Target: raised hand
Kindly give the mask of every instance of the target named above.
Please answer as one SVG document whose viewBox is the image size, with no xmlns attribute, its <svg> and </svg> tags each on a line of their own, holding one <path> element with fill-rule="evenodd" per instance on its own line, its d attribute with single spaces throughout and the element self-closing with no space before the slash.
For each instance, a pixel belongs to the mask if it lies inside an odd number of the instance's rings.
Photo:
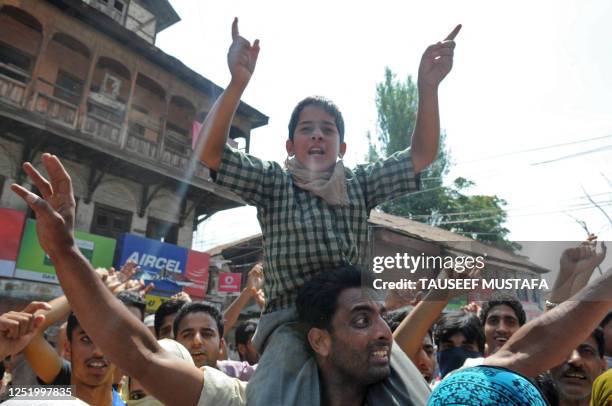
<svg viewBox="0 0 612 406">
<path fill-rule="evenodd" d="M 419 86 L 433 87 L 437 87 L 450 71 L 452 67 L 455 44 L 454 39 L 459 32 L 462 26 L 458 24 L 450 34 L 446 37 L 444 41 L 429 46 L 423 54 L 419 69 L 418 82 Z"/>
<path fill-rule="evenodd" d="M 254 71 L 260 48 L 259 47 L 259 40 L 255 40 L 253 45 L 239 34 L 238 27 L 238 18 L 235 18 L 232 24 L 232 43 L 228 52 L 227 60 L 229 69 L 232 76 L 232 80 L 243 86 L 247 85 Z"/>
<path fill-rule="evenodd" d="M 23 163 L 23 169 L 41 193 L 42 198 L 30 192 L 18 184 L 11 184 L 11 189 L 23 199 L 36 214 L 36 227 L 40 244 L 44 251 L 49 254 L 52 259 L 55 253 L 67 250 L 77 250 L 74 240 L 73 229 L 75 210 L 75 201 L 70 177 L 57 157 L 57 156 L 46 153 L 42 154 L 42 162 L 49 176 L 50 181 L 46 180 L 29 162 Z"/>
<path fill-rule="evenodd" d="M 47 303 L 41 302 L 31 302 L 23 311 L 19 312 L 11 311 L 4 314 L 0 315 L 0 357 L 3 358 L 8 355 L 14 354 L 19 352 L 24 349 L 33 337 L 37 328 L 41 326 L 45 319 L 45 315 L 35 315 L 36 310 L 50 310 L 51 306 Z"/>
</svg>

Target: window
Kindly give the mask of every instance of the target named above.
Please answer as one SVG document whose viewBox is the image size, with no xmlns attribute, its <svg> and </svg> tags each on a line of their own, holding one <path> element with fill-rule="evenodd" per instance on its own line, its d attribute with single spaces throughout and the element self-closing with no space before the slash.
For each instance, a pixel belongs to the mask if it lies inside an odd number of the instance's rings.
<svg viewBox="0 0 612 406">
<path fill-rule="evenodd" d="M 174 223 L 169 222 L 150 217 L 147 224 L 146 237 L 164 242 L 173 244 L 177 244 L 178 238 L 178 225 Z"/>
<path fill-rule="evenodd" d="M 8 66 L 6 67 L 0 67 L 0 74 L 7 76 L 25 83 L 26 82 L 32 66 L 33 57 L 20 50 L 0 41 L 0 63 Z"/>
<path fill-rule="evenodd" d="M 57 77 L 54 92 L 54 96 L 75 105 L 79 104 L 80 99 L 83 87 L 83 82 L 79 79 L 61 70 L 59 70 Z"/>
<path fill-rule="evenodd" d="M 132 213 L 130 212 L 101 205 L 96 204 L 91 226 L 91 233 L 106 236 L 112 238 L 118 238 L 123 233 L 131 231 L 131 225 Z"/>
<path fill-rule="evenodd" d="M 122 0 L 97 0 L 91 4 L 99 10 L 103 12 L 118 22 L 123 24 L 124 17 L 126 8 L 126 1 Z"/>
</svg>

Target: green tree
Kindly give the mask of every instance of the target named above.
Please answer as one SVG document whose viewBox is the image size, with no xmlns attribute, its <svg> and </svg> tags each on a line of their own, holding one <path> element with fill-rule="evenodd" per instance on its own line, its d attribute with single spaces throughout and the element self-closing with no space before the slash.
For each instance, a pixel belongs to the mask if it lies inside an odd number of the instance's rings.
<svg viewBox="0 0 612 406">
<path fill-rule="evenodd" d="M 421 191 L 395 199 L 380 206 L 381 210 L 387 213 L 405 217 L 439 227 L 514 251 L 519 248 L 518 244 L 508 241 L 507 237 L 509 230 L 503 226 L 506 220 L 505 201 L 497 196 L 469 195 L 465 193 L 474 183 L 462 177 L 456 179 L 448 185 L 443 184 L 452 163 L 451 154 L 446 145 L 446 133 L 441 133 L 438 157 L 428 168 L 421 173 Z M 411 136 L 414 129 L 418 104 L 418 88 L 410 75 L 405 82 L 398 81 L 392 71 L 387 66 L 384 81 L 377 84 L 376 106 L 378 113 L 378 142 L 373 141 L 370 133 L 367 134 L 369 146 L 366 159 L 371 162 L 380 157 L 385 157 L 410 146 Z"/>
</svg>

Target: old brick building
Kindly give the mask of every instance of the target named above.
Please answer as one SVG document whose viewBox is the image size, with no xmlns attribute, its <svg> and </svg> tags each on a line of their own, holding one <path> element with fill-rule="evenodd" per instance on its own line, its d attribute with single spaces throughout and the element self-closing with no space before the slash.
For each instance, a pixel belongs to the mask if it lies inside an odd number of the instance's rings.
<svg viewBox="0 0 612 406">
<path fill-rule="evenodd" d="M 27 207 L 8 189 L 12 182 L 30 186 L 21 169 L 21 161 L 31 161 L 39 167 L 41 152 L 50 152 L 60 156 L 72 176 L 77 200 L 77 230 L 114 238 L 124 231 L 189 247 L 199 217 L 242 204 L 239 198 L 211 183 L 208 171 L 192 153 L 192 128 L 195 121 L 201 121 L 222 89 L 155 46 L 155 39 L 158 32 L 179 21 L 179 17 L 166 0 L 0 0 L 0 206 L 26 211 Z M 250 130 L 267 124 L 268 118 L 247 104 L 241 103 L 229 136 L 244 150 L 249 150 Z"/>
</svg>

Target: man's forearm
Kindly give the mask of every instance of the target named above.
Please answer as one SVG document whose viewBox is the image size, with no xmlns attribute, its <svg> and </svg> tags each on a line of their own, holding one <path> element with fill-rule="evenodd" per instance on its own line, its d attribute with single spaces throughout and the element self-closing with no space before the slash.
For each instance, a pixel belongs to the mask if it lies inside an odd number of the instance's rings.
<svg viewBox="0 0 612 406">
<path fill-rule="evenodd" d="M 612 306 L 612 271 L 608 271 L 602 278 L 587 287 L 569 300 L 533 320 L 519 329 L 498 352 L 485 360 L 485 365 L 500 366 L 519 372 L 527 376 L 532 377 L 561 363 L 569 353 L 588 337 L 610 310 Z"/>
<path fill-rule="evenodd" d="M 206 117 L 201 130 L 198 141 L 198 145 L 201 161 L 209 168 L 216 171 L 219 166 L 223 149 L 230 131 L 232 120 L 240 102 L 241 96 L 247 84 L 242 84 L 232 81 L 215 102 L 212 108 Z"/>
<path fill-rule="evenodd" d="M 418 109 L 414 132 L 412 136 L 411 145 L 411 150 L 414 168 L 415 172 L 419 173 L 432 163 L 435 159 L 438 153 L 440 129 L 438 98 L 438 91 L 437 87 L 428 87 L 419 85 L 419 98 Z"/>
<path fill-rule="evenodd" d="M 157 351 L 159 347 L 156 341 L 146 328 L 106 287 L 87 260 L 76 247 L 51 256 L 61 285 L 80 323 L 89 336 L 93 337 L 96 343 L 111 360 L 132 376 L 140 375 L 141 369 L 147 366 L 146 358 L 143 354 Z"/>
<path fill-rule="evenodd" d="M 241 311 L 248 303 L 252 297 L 252 295 L 250 292 L 250 288 L 245 288 L 241 293 L 232 303 L 227 309 L 224 313 L 224 335 L 226 336 L 233 327 L 238 319 Z"/>
<path fill-rule="evenodd" d="M 423 300 L 418 303 L 407 315 L 395 331 L 393 335 L 394 341 L 416 365 L 418 352 L 421 347 L 423 339 L 444 309 L 450 300 L 447 294 L 437 291 L 430 291 Z"/>
</svg>

